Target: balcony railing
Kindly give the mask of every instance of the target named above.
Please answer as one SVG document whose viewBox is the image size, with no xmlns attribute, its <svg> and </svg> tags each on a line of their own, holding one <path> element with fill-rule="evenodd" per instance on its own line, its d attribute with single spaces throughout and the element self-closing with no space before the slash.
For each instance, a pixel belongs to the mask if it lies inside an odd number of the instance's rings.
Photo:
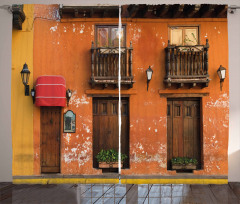
<svg viewBox="0 0 240 204">
<path fill-rule="evenodd" d="M 105 87 L 106 87 L 110 84 L 112 84 L 116 86 L 118 86 L 118 81 L 119 59 L 119 48 L 117 47 L 94 47 L 94 43 L 92 41 L 92 46 L 91 51 L 92 55 L 91 62 L 92 69 L 91 78 L 90 84 L 91 82 L 93 89 L 97 84 L 101 84 Z M 121 47 L 121 55 L 120 59 L 121 73 L 121 85 L 127 85 L 128 87 L 132 87 L 134 82 L 133 80 L 132 69 L 132 43 L 130 43 L 130 47 L 129 48 L 125 47 Z"/>
<path fill-rule="evenodd" d="M 166 47 L 166 75 L 164 81 L 169 88 L 172 84 L 176 84 L 181 87 L 185 84 L 190 84 L 190 87 L 193 87 L 200 83 L 203 87 L 207 87 L 209 82 L 208 67 L 208 54 L 209 44 L 207 38 L 206 45 L 184 46 L 178 46 L 170 45 L 170 43 L 168 40 L 168 47 Z"/>
</svg>

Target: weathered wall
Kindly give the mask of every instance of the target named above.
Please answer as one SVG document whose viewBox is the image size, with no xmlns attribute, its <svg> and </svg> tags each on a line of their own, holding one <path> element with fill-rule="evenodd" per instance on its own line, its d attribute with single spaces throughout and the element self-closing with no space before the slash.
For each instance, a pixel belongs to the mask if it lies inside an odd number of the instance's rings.
<svg viewBox="0 0 240 204">
<path fill-rule="evenodd" d="M 30 89 L 32 88 L 33 78 L 33 5 L 24 5 L 24 11 L 26 15 L 22 30 L 17 30 L 13 29 L 12 34 L 12 63 L 11 94 L 11 102 L 12 141 L 13 155 L 12 168 L 12 172 L 13 176 L 18 175 L 33 175 L 33 104 L 31 96 L 25 96 L 24 87 L 22 83 L 21 77 L 20 73 L 23 67 L 23 64 L 26 62 L 31 73 L 29 81 Z"/>
<path fill-rule="evenodd" d="M 210 95 L 202 98 L 203 120 L 203 151 L 204 169 L 195 174 L 214 175 L 228 175 L 228 161 L 227 157 L 228 145 L 228 111 L 229 107 L 228 88 L 228 72 L 221 92 L 218 77 L 216 71 L 221 64 L 228 68 L 228 52 L 227 19 L 194 19 L 174 20 L 170 19 L 158 20 L 123 20 L 127 27 L 127 46 L 133 41 L 133 71 L 135 82 L 133 89 L 137 93 L 130 96 L 130 170 L 122 170 L 122 174 L 171 174 L 166 171 L 167 142 L 166 129 L 166 98 L 160 97 L 159 93 L 208 93 Z M 69 107 L 65 107 L 64 111 L 70 109 L 76 113 L 76 133 L 62 134 L 61 158 L 61 174 L 100 174 L 100 171 L 92 168 L 92 98 L 86 95 L 86 91 L 91 88 L 89 84 L 91 66 L 90 55 L 91 42 L 94 38 L 94 25 L 98 23 L 117 24 L 119 19 L 101 19 L 65 20 L 59 23 L 55 5 L 47 9 L 42 5 L 35 5 L 34 40 L 34 71 L 33 82 L 39 75 L 61 75 L 65 77 L 68 88 L 74 91 Z M 207 37 L 210 45 L 209 54 L 209 73 L 211 81 L 208 88 L 201 89 L 197 88 L 189 89 L 166 89 L 162 83 L 165 73 L 165 54 L 164 49 L 167 45 L 168 35 L 168 25 L 200 25 L 200 44 L 204 44 Z M 34 174 L 40 174 L 39 162 L 40 124 L 40 112 L 38 107 L 34 107 Z M 149 91 L 147 93 L 145 71 L 150 64 L 154 71 L 153 78 L 150 83 Z M 100 90 L 94 93 L 101 93 L 105 92 Z"/>
</svg>

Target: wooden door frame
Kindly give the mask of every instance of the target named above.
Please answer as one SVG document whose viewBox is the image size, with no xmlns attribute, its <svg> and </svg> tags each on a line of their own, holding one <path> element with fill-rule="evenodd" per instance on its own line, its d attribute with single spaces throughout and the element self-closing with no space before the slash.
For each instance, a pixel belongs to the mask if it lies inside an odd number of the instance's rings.
<svg viewBox="0 0 240 204">
<path fill-rule="evenodd" d="M 174 97 L 166 97 L 166 100 L 169 101 L 199 101 L 199 109 L 200 113 L 199 124 L 200 134 L 199 132 L 200 146 L 200 161 L 201 159 L 200 167 L 196 170 L 202 170 L 204 165 L 203 154 L 203 120 L 202 103 L 202 98 L 200 94 L 199 97 L 187 97 L 187 94 L 184 94 L 181 98 L 178 94 L 178 97 L 174 95 Z M 168 146 L 167 148 L 167 158 L 168 156 Z M 167 167 L 167 170 L 172 170 Z M 166 113 L 166 117 L 168 117 L 167 114 L 167 110 Z M 168 133 L 167 136 L 168 138 Z M 167 161 L 168 163 L 168 160 Z"/>
<path fill-rule="evenodd" d="M 57 174 L 61 173 L 62 172 L 61 169 L 62 164 L 61 161 L 61 155 L 63 135 L 62 133 L 63 127 L 63 107 L 60 107 L 60 128 L 59 126 L 60 130 L 59 143 L 59 172 Z M 39 143 L 40 150 L 40 154 L 39 158 L 40 156 L 39 162 L 40 160 L 40 174 L 49 174 L 47 173 L 46 172 L 42 173 L 42 157 L 41 159 L 42 155 L 41 153 L 42 149 L 41 151 L 42 138 L 41 123 L 41 111 L 42 107 L 40 107 L 40 145 Z M 52 174 L 51 171 L 50 173 Z"/>
<path fill-rule="evenodd" d="M 128 103 L 128 129 L 127 127 L 128 133 L 128 163 L 129 167 L 125 168 L 126 169 L 130 169 L 130 95 L 124 95 L 126 94 L 122 95 L 121 94 L 121 99 L 123 98 L 127 99 Z M 92 95 L 92 105 L 93 103 L 94 98 L 102 100 L 109 100 L 107 99 L 111 100 L 111 98 L 113 99 L 117 99 L 117 100 L 119 99 L 118 95 L 114 94 L 95 94 L 97 95 Z M 94 135 L 92 135 L 92 143 L 94 143 Z M 93 105 L 92 108 L 92 117 L 94 117 L 93 112 Z M 92 161 L 92 165 L 94 169 L 95 168 L 93 163 L 93 159 Z M 94 145 L 91 146 L 93 147 L 91 148 L 95 148 L 94 147 Z M 92 149 L 92 153 L 94 151 L 93 150 L 93 149 Z M 93 155 L 92 156 L 94 157 L 93 153 L 91 154 Z M 92 123 L 93 125 L 93 120 Z M 92 128 L 94 128 L 93 126 Z"/>
</svg>

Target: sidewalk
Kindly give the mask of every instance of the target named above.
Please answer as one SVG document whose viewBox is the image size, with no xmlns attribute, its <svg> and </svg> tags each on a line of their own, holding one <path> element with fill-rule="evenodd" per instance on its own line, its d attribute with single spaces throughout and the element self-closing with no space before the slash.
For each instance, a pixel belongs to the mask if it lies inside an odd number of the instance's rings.
<svg viewBox="0 0 240 204">
<path fill-rule="evenodd" d="M 10 183 L 0 183 L 0 204 L 17 204 L 21 203 L 28 204 L 46 204 L 61 204 L 97 203 L 95 204 L 107 203 L 111 204 L 118 203 L 124 204 L 125 203 L 134 203 L 132 204 L 141 203 L 162 203 L 166 204 L 171 203 L 217 203 L 232 203 L 230 204 L 240 203 L 240 183 L 232 183 L 221 185 L 199 185 L 177 184 L 145 184 L 139 185 L 125 184 L 127 185 L 119 184 L 61 184 L 57 185 L 53 184 L 41 185 L 38 184 L 34 185 L 23 185 L 25 184 L 18 185 Z"/>
</svg>

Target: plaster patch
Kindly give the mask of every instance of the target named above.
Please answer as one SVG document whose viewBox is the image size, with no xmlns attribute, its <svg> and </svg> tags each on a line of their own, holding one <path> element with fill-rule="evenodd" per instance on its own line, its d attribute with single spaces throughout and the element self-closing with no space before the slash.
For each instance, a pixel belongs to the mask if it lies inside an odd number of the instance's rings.
<svg viewBox="0 0 240 204">
<path fill-rule="evenodd" d="M 165 47 L 165 42 L 162 42 L 163 47 Z"/>
<path fill-rule="evenodd" d="M 141 28 L 137 27 L 137 24 L 134 24 L 132 28 L 131 27 L 130 31 L 133 32 L 133 37 L 132 41 L 138 41 L 141 36 Z"/>
<path fill-rule="evenodd" d="M 75 105 L 78 109 L 79 105 L 88 104 L 89 104 L 89 97 L 86 97 L 85 93 L 84 96 L 83 94 L 81 98 L 77 97 L 77 91 L 73 91 L 72 96 L 69 102 L 69 104 L 71 104 Z"/>
<path fill-rule="evenodd" d="M 152 102 L 150 101 L 148 102 L 144 102 L 144 104 L 145 106 L 152 105 Z"/>
<path fill-rule="evenodd" d="M 35 158 L 38 158 L 38 153 L 35 153 Z"/>
<path fill-rule="evenodd" d="M 214 101 L 211 99 L 212 100 L 206 103 L 206 107 L 210 107 L 223 108 L 228 108 L 229 106 L 229 98 L 227 94 L 223 94 L 215 101 Z"/>
<path fill-rule="evenodd" d="M 75 161 L 76 162 L 77 162 L 79 167 L 82 166 L 91 159 L 91 149 L 92 143 L 90 141 L 86 141 L 82 144 L 78 144 L 77 147 L 71 149 L 71 151 L 69 152 L 64 153 L 63 158 L 65 163 L 69 164 L 70 163 Z"/>
<path fill-rule="evenodd" d="M 90 129 L 89 126 L 88 126 L 85 124 L 83 124 L 83 129 L 88 133 L 90 133 Z"/>
<path fill-rule="evenodd" d="M 71 151 L 76 154 L 77 148 L 72 148 Z"/>
<path fill-rule="evenodd" d="M 67 143 L 68 145 L 70 142 L 71 138 L 71 134 L 69 133 L 65 134 L 63 135 L 65 136 L 63 136 Z"/>
<path fill-rule="evenodd" d="M 226 128 L 230 127 L 228 125 L 224 124 L 222 125 Z"/>
<path fill-rule="evenodd" d="M 81 24 L 80 29 L 80 34 L 84 33 L 85 25 L 83 24 Z"/>
<path fill-rule="evenodd" d="M 207 38 L 208 36 L 207 32 L 204 37 Z"/>
<path fill-rule="evenodd" d="M 50 28 L 51 33 L 52 32 L 55 32 L 57 29 L 58 28 L 57 25 Z"/>
<path fill-rule="evenodd" d="M 65 153 L 63 158 L 64 158 L 65 163 L 69 164 L 70 163 L 73 161 L 73 157 L 71 156 L 74 154 L 70 153 Z"/>
<path fill-rule="evenodd" d="M 91 37 L 92 36 L 94 35 L 94 25 L 92 25 Z"/>
<path fill-rule="evenodd" d="M 155 130 L 156 134 L 158 130 L 156 128 Z"/>
<path fill-rule="evenodd" d="M 144 69 L 142 68 L 138 68 L 136 69 L 141 71 L 139 72 L 144 72 Z"/>
<path fill-rule="evenodd" d="M 137 148 L 141 150 L 143 150 L 143 147 L 141 143 L 138 143 L 134 146 Z"/>
</svg>

